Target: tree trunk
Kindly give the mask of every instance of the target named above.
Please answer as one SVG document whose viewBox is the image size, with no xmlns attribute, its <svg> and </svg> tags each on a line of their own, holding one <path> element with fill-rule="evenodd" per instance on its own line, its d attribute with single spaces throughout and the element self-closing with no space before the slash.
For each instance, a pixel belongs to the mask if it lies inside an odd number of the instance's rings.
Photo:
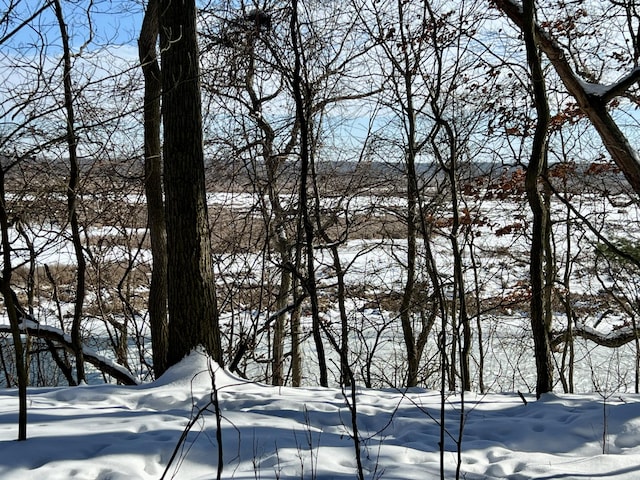
<svg viewBox="0 0 640 480">
<path fill-rule="evenodd" d="M 168 366 L 175 364 L 196 347 L 203 346 L 218 363 L 222 364 L 222 355 L 207 211 L 204 171 L 204 157 L 202 137 L 202 124 L 195 0 L 176 1 L 172 0 L 160 0 L 160 33 L 164 138 L 163 154 L 168 261 L 167 266 L 169 326 Z"/>
<path fill-rule="evenodd" d="M 293 128 L 292 139 L 283 155 L 275 151 L 274 144 L 276 133 L 263 114 L 263 107 L 264 99 L 259 96 L 260 89 L 256 88 L 255 75 L 255 40 L 253 31 L 247 42 L 249 55 L 245 78 L 245 85 L 252 103 L 251 115 L 262 134 L 260 141 L 261 145 L 261 154 L 266 167 L 267 183 L 266 187 L 269 204 L 269 208 L 263 208 L 263 217 L 269 233 L 268 241 L 273 247 L 278 257 L 278 262 L 280 266 L 280 279 L 274 307 L 275 311 L 279 313 L 274 321 L 272 355 L 272 376 L 271 381 L 273 385 L 279 386 L 284 384 L 285 376 L 284 368 L 285 362 L 285 344 L 287 321 L 289 316 L 287 307 L 291 293 L 293 273 L 290 268 L 291 262 L 291 255 L 290 251 L 292 244 L 287 235 L 287 215 L 281 201 L 278 180 L 280 172 L 284 159 L 296 143 L 294 138 L 297 130 Z"/>
<path fill-rule="evenodd" d="M 291 313 L 290 318 L 291 352 L 291 384 L 295 387 L 301 387 L 303 375 L 302 369 L 303 365 L 303 353 L 302 348 L 303 336 L 301 322 L 301 308 L 298 304 Z M 298 286 L 297 278 L 293 276 L 292 289 L 295 305 L 298 296 L 301 295 Z M 300 263 L 296 260 L 296 265 Z M 296 252 L 296 257 L 299 255 Z"/>
<path fill-rule="evenodd" d="M 63 72 L 64 104 L 66 112 L 66 138 L 68 147 L 70 168 L 67 190 L 67 198 L 69 221 L 72 233 L 72 241 L 76 258 L 77 269 L 76 294 L 71 332 L 72 343 L 75 351 L 77 379 L 78 384 L 82 383 L 85 379 L 83 348 L 80 328 L 81 324 L 84 300 L 86 291 L 86 261 L 84 255 L 77 210 L 77 191 L 79 184 L 79 168 L 77 156 L 77 139 L 74 126 L 75 122 L 74 115 L 73 97 L 71 77 L 71 55 L 68 36 L 60 1 L 55 0 L 55 11 L 61 35 L 63 46 Z"/>
<path fill-rule="evenodd" d="M 414 306 L 417 252 L 417 243 L 419 199 L 418 179 L 415 166 L 417 153 L 416 148 L 417 129 L 416 124 L 416 111 L 414 107 L 413 83 L 414 75 L 406 49 L 403 53 L 404 68 L 397 68 L 402 76 L 405 91 L 404 108 L 407 136 L 405 159 L 407 194 L 407 258 L 406 279 L 400 309 L 400 317 L 407 357 L 407 372 L 406 387 L 413 387 L 417 385 L 420 359 L 415 342 L 415 334 L 412 321 Z M 408 45 L 404 29 L 401 29 L 402 45 Z M 399 1 L 398 8 L 400 22 L 403 22 L 403 11 Z"/>
<path fill-rule="evenodd" d="M 459 198 L 459 192 L 457 179 L 458 171 L 457 153 L 455 143 L 455 135 L 453 130 L 440 115 L 434 104 L 433 109 L 439 122 L 441 122 L 446 131 L 450 149 L 448 165 L 441 159 L 444 169 L 449 178 L 451 196 L 453 221 L 450 234 L 450 238 L 454 265 L 452 318 L 456 317 L 456 303 L 458 319 L 455 323 L 458 331 L 453 333 L 458 338 L 460 329 L 462 329 L 462 339 L 460 349 L 460 370 L 461 386 L 463 391 L 471 391 L 470 359 L 471 353 L 471 330 L 468 312 L 465 286 L 463 256 L 458 239 L 460 231 Z M 433 145 L 437 156 L 440 160 L 440 155 L 437 145 Z"/>
<path fill-rule="evenodd" d="M 15 302 L 15 296 L 11 288 L 12 267 L 11 260 L 12 250 L 9 238 L 9 220 L 6 205 L 4 170 L 0 169 L 0 228 L 3 264 L 0 282 L 0 287 L 11 326 L 11 330 L 15 353 L 16 369 L 18 380 L 18 400 L 19 404 L 18 417 L 18 441 L 27 440 L 27 393 L 28 373 L 20 329 L 20 320 Z"/>
<path fill-rule="evenodd" d="M 407 357 L 407 372 L 406 387 L 413 387 L 417 385 L 420 359 L 416 350 L 414 329 L 412 323 L 413 300 L 415 288 L 415 279 L 417 248 L 417 217 L 416 213 L 418 192 L 414 158 L 411 147 L 408 148 L 412 151 L 407 156 L 407 266 L 405 271 L 406 279 L 400 309 L 400 317 Z M 413 138 L 409 138 L 409 143 L 413 145 Z"/>
<path fill-rule="evenodd" d="M 530 160 L 526 175 L 525 184 L 528 201 L 533 214 L 533 227 L 530 257 L 530 276 L 532 293 L 530 311 L 537 373 L 536 394 L 538 398 L 544 393 L 550 392 L 553 387 L 553 364 L 548 332 L 548 301 L 545 301 L 547 295 L 545 267 L 545 260 L 548 243 L 549 213 L 538 186 L 540 176 L 546 168 L 546 142 L 550 116 L 542 67 L 534 33 L 535 17 L 533 0 L 525 0 L 523 31 L 534 94 L 535 107 L 538 115 Z"/>
<path fill-rule="evenodd" d="M 334 242 L 331 247 L 331 252 L 338 286 L 337 295 L 341 324 L 341 336 L 340 347 L 338 352 L 340 356 L 340 369 L 341 385 L 346 387 L 354 385 L 353 374 L 349 361 L 349 318 L 347 314 L 345 272 L 339 255 L 338 244 Z"/>
<path fill-rule="evenodd" d="M 149 0 L 143 21 L 138 44 L 140 60 L 145 81 L 144 106 L 145 191 L 147 203 L 147 222 L 150 234 L 152 257 L 152 268 L 148 307 L 153 353 L 153 367 L 156 378 L 163 374 L 167 367 L 168 335 L 167 312 L 167 251 L 162 179 L 162 163 L 160 133 L 161 117 L 160 103 L 161 93 L 161 74 L 157 59 L 158 21 L 158 0 Z"/>
<path fill-rule="evenodd" d="M 317 352 L 320 381 L 320 385 L 324 387 L 328 386 L 328 377 L 326 360 L 321 331 L 317 290 L 315 278 L 315 265 L 313 248 L 314 230 L 310 215 L 308 201 L 308 181 L 312 161 L 309 143 L 310 136 L 309 127 L 309 108 L 305 101 L 308 97 L 307 92 L 303 92 L 304 87 L 303 83 L 301 62 L 302 54 L 299 43 L 298 4 L 297 0 L 292 0 L 292 13 L 290 27 L 294 56 L 294 67 L 292 83 L 296 109 L 296 116 L 300 126 L 300 154 L 301 162 L 300 185 L 300 205 L 305 239 L 307 276 L 304 287 L 309 295 L 311 305 L 312 323 L 312 334 Z"/>
</svg>

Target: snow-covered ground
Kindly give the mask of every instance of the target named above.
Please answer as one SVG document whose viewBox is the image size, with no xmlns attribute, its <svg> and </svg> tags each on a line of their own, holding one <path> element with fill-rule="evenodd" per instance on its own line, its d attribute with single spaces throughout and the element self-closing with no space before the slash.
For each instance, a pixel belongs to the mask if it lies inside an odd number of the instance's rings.
<svg viewBox="0 0 640 480">
<path fill-rule="evenodd" d="M 194 354 L 155 382 L 133 387 L 102 384 L 78 387 L 34 388 L 29 390 L 29 440 L 17 443 L 17 391 L 0 389 L 0 479 L 215 479 L 218 472 L 218 448 L 215 410 L 212 405 L 212 368 L 219 399 L 223 458 L 222 479 L 325 479 L 358 478 L 348 391 L 317 388 L 315 356 L 310 339 L 302 344 L 305 351 L 303 388 L 272 387 L 240 379 L 210 364 L 202 354 Z M 534 389 L 535 371 L 527 314 L 515 308 L 488 313 L 482 317 L 485 388 L 491 392 L 523 391 L 524 396 L 512 393 L 449 395 L 445 398 L 444 453 L 440 453 L 441 395 L 435 390 L 357 389 L 357 426 L 364 479 L 427 479 L 443 477 L 468 479 L 640 479 L 640 395 L 634 395 L 636 345 L 610 349 L 576 338 L 574 386 L 579 395 L 546 395 L 538 402 L 528 393 Z M 351 353 L 355 366 L 370 365 L 373 385 L 402 385 L 404 361 L 401 332 L 396 317 L 371 300 L 403 288 L 406 240 L 362 238 L 345 243 L 340 250 L 347 285 L 358 294 L 348 299 Z M 477 224 L 478 280 L 481 298 L 498 299 L 518 294 L 526 278 L 527 236 L 521 232 L 493 236 L 495 230 L 522 221 L 517 204 L 496 201 L 485 203 L 477 215 L 491 219 L 487 224 Z M 598 239 L 578 229 L 572 247 L 586 251 L 583 263 L 577 261 L 569 283 L 574 294 L 589 296 L 575 302 L 593 301 L 602 286 L 612 287 L 616 281 L 635 289 L 635 282 L 622 283 L 623 277 L 594 280 L 587 275 Z M 259 286 L 271 269 L 269 260 L 253 252 L 217 258 L 218 280 Z M 68 264 L 72 255 L 67 241 L 44 230 L 34 236 L 39 264 Z M 636 239 L 640 231 L 637 208 L 608 211 L 602 230 L 614 238 L 622 234 Z M 241 310 L 221 315 L 225 332 L 234 318 L 238 329 L 260 324 L 269 313 L 238 305 Z M 612 313 L 600 316 L 595 308 L 581 319 L 604 334 L 624 326 L 624 318 Z M 452 269 L 448 238 L 443 234 L 434 238 L 434 251 L 439 269 L 446 277 Z M 318 283 L 330 293 L 335 277 L 327 251 L 317 251 Z M 42 300 L 36 315 L 42 326 L 58 322 L 54 307 Z M 115 241 L 93 255 L 110 262 L 122 257 L 121 243 Z M 107 323 L 96 317 L 82 325 L 94 340 L 103 338 Z M 322 317 L 331 325 L 339 325 L 337 308 L 328 293 Z M 424 352 L 427 369 L 440 364 L 436 341 L 429 341 Z M 479 391 L 478 348 L 474 339 L 471 364 L 474 390 Z M 96 237 L 118 237 L 136 233 L 105 229 L 87 232 Z M 559 230 L 557 244 L 560 269 L 569 244 Z M 602 200 L 583 197 L 585 210 L 596 214 Z M 261 363 L 246 366 L 250 378 L 265 378 Z M 329 350 L 330 380 L 337 380 L 338 358 Z M 148 261 L 148 252 L 142 248 L 134 257 L 134 263 Z M 553 316 L 557 325 L 567 324 L 560 309 Z M 248 199 L 234 198 L 233 208 L 242 209 Z M 423 384 L 438 389 L 438 374 Z M 268 339 L 255 349 L 266 356 Z M 27 255 L 19 238 L 17 256 Z M 87 344 L 101 352 L 100 344 Z M 210 202 L 230 200 L 211 197 Z M 310 320 L 303 314 L 303 328 Z"/>
<path fill-rule="evenodd" d="M 17 398 L 15 390 L 0 391 L 0 477 L 4 480 L 27 479 L 57 479 L 118 480 L 170 478 L 191 480 L 216 478 L 218 463 L 215 410 L 212 405 L 211 370 L 217 387 L 221 418 L 223 457 L 222 479 L 354 479 L 357 469 L 350 414 L 344 391 L 337 389 L 307 388 L 281 388 L 246 382 L 209 363 L 203 354 L 194 353 L 156 382 L 136 387 L 101 385 L 66 388 L 43 388 L 29 390 L 29 440 L 17 443 Z M 627 394 L 599 395 L 545 395 L 539 402 L 527 395 L 527 404 L 516 394 L 466 395 L 462 404 L 460 396 L 446 397 L 444 472 L 447 479 L 455 478 L 460 420 L 464 418 L 461 448 L 460 479 L 640 479 L 640 396 Z M 364 478 L 398 480 L 440 478 L 440 393 L 422 390 L 401 391 L 357 389 L 357 421 Z M 180 439 L 188 424 L 192 427 L 181 444 Z M 199 410 L 209 405 L 208 409 L 195 420 Z"/>
</svg>

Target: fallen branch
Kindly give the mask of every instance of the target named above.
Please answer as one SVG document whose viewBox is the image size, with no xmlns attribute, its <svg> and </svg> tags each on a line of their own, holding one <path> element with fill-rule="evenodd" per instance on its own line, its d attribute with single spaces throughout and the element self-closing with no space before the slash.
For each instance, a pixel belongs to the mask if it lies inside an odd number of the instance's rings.
<svg viewBox="0 0 640 480">
<path fill-rule="evenodd" d="M 574 327 L 570 334 L 566 331 L 555 333 L 551 340 L 551 344 L 554 349 L 561 344 L 566 342 L 573 338 L 583 338 L 592 341 L 598 345 L 613 348 L 617 348 L 627 344 L 640 338 L 640 330 L 629 327 L 625 327 L 606 333 L 601 332 L 592 328 L 582 325 Z"/>
<path fill-rule="evenodd" d="M 84 360 L 92 365 L 102 372 L 110 376 L 125 385 L 137 385 L 141 382 L 131 372 L 109 359 L 98 354 L 87 347 L 83 347 Z M 23 322 L 20 326 L 21 332 L 33 337 L 51 340 L 58 343 L 70 352 L 74 353 L 70 335 L 65 334 L 62 330 L 52 327 L 39 325 L 32 321 Z M 11 333 L 11 326 L 6 324 L 0 324 L 0 333 Z"/>
</svg>

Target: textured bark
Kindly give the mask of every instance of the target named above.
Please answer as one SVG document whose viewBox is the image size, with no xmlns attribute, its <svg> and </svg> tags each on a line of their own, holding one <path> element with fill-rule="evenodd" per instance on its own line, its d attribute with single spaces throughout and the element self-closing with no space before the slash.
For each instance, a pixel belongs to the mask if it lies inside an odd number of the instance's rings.
<svg viewBox="0 0 640 480">
<path fill-rule="evenodd" d="M 163 374 L 167 367 L 168 337 L 167 306 L 167 251 L 162 179 L 162 163 L 160 133 L 161 119 L 161 74 L 157 56 L 157 47 L 159 23 L 158 0 L 149 0 L 143 21 L 138 44 L 140 60 L 145 81 L 144 112 L 145 191 L 147 203 L 148 226 L 150 234 L 152 257 L 152 272 L 148 306 L 153 352 L 153 367 L 156 378 Z"/>
<path fill-rule="evenodd" d="M 196 24 L 196 0 L 160 0 L 160 34 L 162 85 L 162 110 L 164 130 L 164 143 L 163 154 L 168 262 L 167 266 L 169 326 L 168 365 L 174 365 L 198 345 L 203 346 L 218 363 L 222 364 L 222 356 L 207 212 L 202 135 L 202 121 Z"/>
</svg>

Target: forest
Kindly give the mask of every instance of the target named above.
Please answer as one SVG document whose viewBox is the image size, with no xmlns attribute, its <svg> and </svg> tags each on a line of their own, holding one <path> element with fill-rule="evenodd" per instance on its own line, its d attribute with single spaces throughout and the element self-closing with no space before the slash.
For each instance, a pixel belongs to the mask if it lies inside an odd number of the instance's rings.
<svg viewBox="0 0 640 480">
<path fill-rule="evenodd" d="M 186 0 L 2 1 L 0 24 L 0 214 L 2 318 L 0 322 L 0 384 L 20 391 L 20 439 L 26 439 L 27 388 L 109 383 L 133 385 L 154 381 L 198 347 L 237 378 L 278 386 L 401 389 L 419 387 L 444 392 L 543 394 L 640 391 L 640 293 L 638 109 L 640 102 L 640 4 L 634 0 L 454 0 L 290 0 Z"/>
</svg>

